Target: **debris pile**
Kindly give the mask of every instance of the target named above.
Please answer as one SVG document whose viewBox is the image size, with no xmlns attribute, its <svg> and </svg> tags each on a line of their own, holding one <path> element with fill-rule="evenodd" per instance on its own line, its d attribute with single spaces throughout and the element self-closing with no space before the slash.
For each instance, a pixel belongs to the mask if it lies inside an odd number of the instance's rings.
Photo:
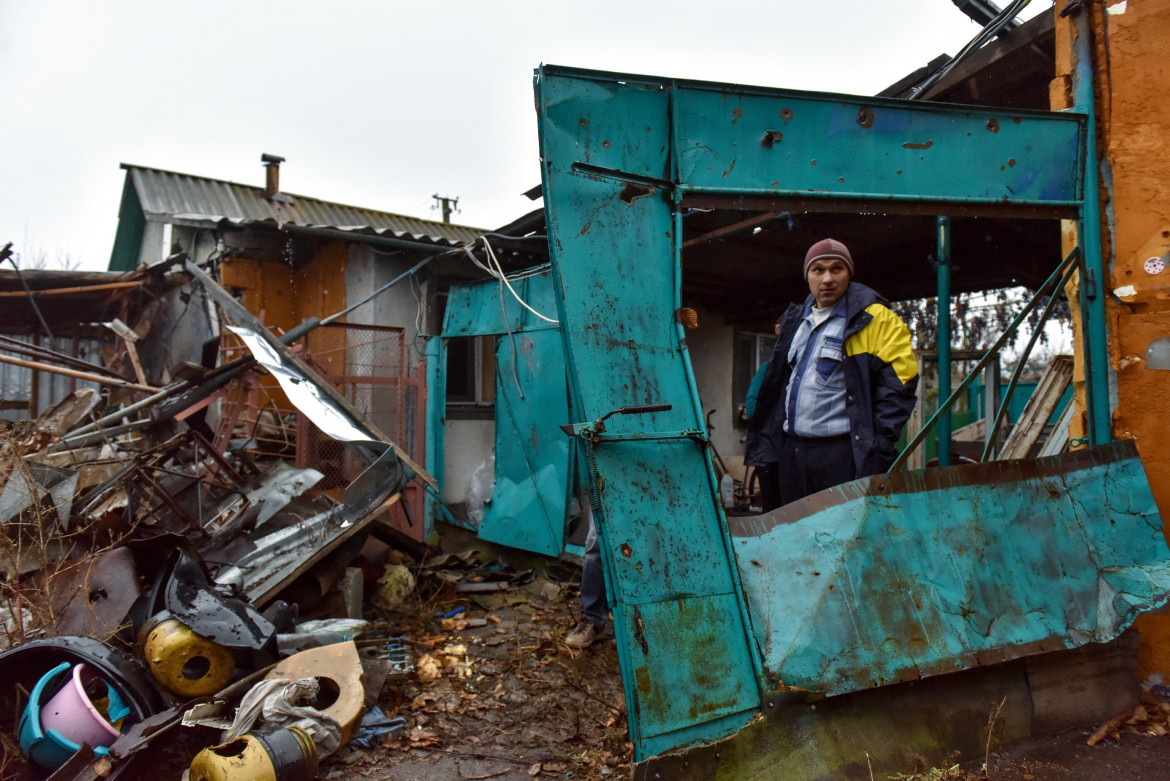
<svg viewBox="0 0 1170 781">
<path fill-rule="evenodd" d="M 305 360 L 245 310 L 223 287 L 179 253 L 167 263 L 139 273 L 105 301 L 100 318 L 117 311 L 100 352 L 105 361 L 77 374 L 97 385 L 77 388 L 33 420 L 0 424 L 0 705 L 6 768 L 19 756 L 43 776 L 82 777 L 99 761 L 108 775 L 121 772 L 177 723 L 224 729 L 221 742 L 192 767 L 194 776 L 216 777 L 212 766 L 233 757 L 299 768 L 304 773 L 356 735 L 363 714 L 379 692 L 363 690 L 363 666 L 353 637 L 368 633 L 362 615 L 362 570 L 353 567 L 373 527 L 416 473 L 395 446 Z M 342 491 L 306 493 L 323 479 L 322 471 L 295 467 L 295 438 L 283 437 L 287 447 L 261 446 L 306 422 L 342 444 L 353 475 Z M 34 354 L 36 370 L 51 373 L 76 360 L 8 338 L 0 346 Z M 273 379 L 259 408 L 241 402 L 249 395 L 256 399 L 262 374 Z M 342 619 L 341 628 L 304 622 L 316 616 Z M 241 700 L 251 718 L 229 714 Z"/>
<path fill-rule="evenodd" d="M 428 557 L 426 546 L 411 545 L 386 520 L 390 510 L 413 523 L 402 496 L 408 483 L 432 480 L 325 377 L 299 340 L 316 323 L 280 336 L 268 330 L 217 282 L 178 253 L 170 262 L 136 273 L 87 316 L 103 322 L 99 363 L 79 371 L 76 359 L 5 336 L 0 347 L 29 357 L 41 373 L 68 366 L 86 381 L 34 419 L 0 425 L 0 779 L 152 777 L 309 779 L 359 761 L 392 765 L 482 751 L 535 774 L 616 772 L 628 762 L 621 688 L 612 644 L 582 657 L 558 643 L 570 621 L 563 586 L 531 570 L 514 570 L 475 552 Z M 336 443 L 342 454 L 327 465 L 302 454 L 306 431 Z"/>
<path fill-rule="evenodd" d="M 1132 709 L 1118 715 L 1099 726 L 1087 740 L 1086 745 L 1094 746 L 1107 739 L 1121 744 L 1123 733 L 1127 731 L 1134 733 L 1160 737 L 1170 734 L 1170 702 L 1162 701 L 1151 695 L 1147 695 L 1148 701 L 1137 705 Z"/>
</svg>

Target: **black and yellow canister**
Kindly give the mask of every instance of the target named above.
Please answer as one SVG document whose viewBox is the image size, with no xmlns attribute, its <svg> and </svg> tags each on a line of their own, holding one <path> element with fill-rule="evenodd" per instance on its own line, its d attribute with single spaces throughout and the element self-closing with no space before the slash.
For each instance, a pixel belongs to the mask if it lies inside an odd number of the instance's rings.
<svg viewBox="0 0 1170 781">
<path fill-rule="evenodd" d="M 228 684 L 235 672 L 235 658 L 229 649 L 195 633 L 191 629 L 168 613 L 159 613 L 140 633 L 143 655 L 152 674 L 159 683 L 170 692 L 185 697 L 205 696 L 218 692 Z"/>
<path fill-rule="evenodd" d="M 309 781 L 315 777 L 318 769 L 318 758 L 315 744 L 311 737 L 298 726 L 249 732 L 226 743 L 204 749 L 197 754 L 190 767 L 189 781 Z"/>
</svg>

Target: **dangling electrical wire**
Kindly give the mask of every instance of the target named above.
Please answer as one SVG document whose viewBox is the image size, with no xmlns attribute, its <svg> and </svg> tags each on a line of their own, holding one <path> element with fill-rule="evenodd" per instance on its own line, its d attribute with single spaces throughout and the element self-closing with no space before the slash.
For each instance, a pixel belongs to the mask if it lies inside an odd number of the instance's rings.
<svg viewBox="0 0 1170 781">
<path fill-rule="evenodd" d="M 8 260 L 15 271 L 17 277 L 25 291 L 29 302 L 33 309 L 48 339 L 52 340 L 54 337 L 39 307 L 36 302 L 34 294 L 30 289 L 16 261 L 14 254 L 11 249 L 13 243 L 9 242 L 2 248 L 0 248 L 0 263 L 4 260 Z"/>
<path fill-rule="evenodd" d="M 533 308 L 519 296 L 511 285 L 503 271 L 500 263 L 486 237 L 482 237 L 488 257 L 490 263 L 496 268 L 495 272 L 488 270 L 502 282 L 508 289 L 520 304 L 537 317 L 547 322 L 555 325 L 559 325 L 559 321 L 545 316 Z"/>
<path fill-rule="evenodd" d="M 518 362 L 518 352 L 514 336 L 509 323 L 506 306 L 506 300 L 504 296 L 504 291 L 503 276 L 500 274 L 499 295 L 503 322 L 508 335 L 512 350 L 512 359 L 511 364 L 513 379 L 521 401 L 525 400 L 524 393 L 518 377 L 517 360 Z"/>
</svg>

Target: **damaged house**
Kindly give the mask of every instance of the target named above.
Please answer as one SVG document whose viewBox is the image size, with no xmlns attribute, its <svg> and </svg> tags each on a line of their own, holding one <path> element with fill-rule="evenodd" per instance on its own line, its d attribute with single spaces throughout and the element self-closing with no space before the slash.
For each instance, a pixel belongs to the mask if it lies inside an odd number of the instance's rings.
<svg viewBox="0 0 1170 781">
<path fill-rule="evenodd" d="M 1131 114 L 1140 79 L 1112 80 L 1160 44 L 1170 4 L 1150 0 L 1107 15 L 1101 3 L 1070 3 L 1019 26 L 993 8 L 970 57 L 940 60 L 879 96 L 831 95 L 546 66 L 535 73 L 545 208 L 493 233 L 339 206 L 281 191 L 278 158 L 267 156 L 264 189 L 129 166 L 110 274 L 87 280 L 36 280 L 37 300 L 84 295 L 86 330 L 36 345 L 37 320 L 25 311 L 19 347 L 31 372 L 52 363 L 86 375 L 52 408 L 41 391 L 21 400 L 39 426 L 10 426 L 8 480 L 1 502 L 9 523 L 97 524 L 108 533 L 152 532 L 116 562 L 64 573 L 83 607 L 53 612 L 73 633 L 108 638 L 127 624 L 162 641 L 169 629 L 182 663 L 163 669 L 130 708 L 138 724 L 181 717 L 183 698 L 219 691 L 242 669 L 263 669 L 292 593 L 354 601 L 344 575 L 360 532 L 378 525 L 393 539 L 429 540 L 440 522 L 475 528 L 483 540 L 552 556 L 574 549 L 573 502 L 590 501 L 599 523 L 638 778 L 738 777 L 771 769 L 787 778 L 864 777 L 869 764 L 893 768 L 897 747 L 940 759 L 939 734 L 969 757 L 979 753 L 988 700 L 1002 703 L 1008 739 L 1114 714 L 1167 673 L 1164 622 L 1170 563 L 1161 514 L 1167 489 L 1152 398 L 1161 398 L 1165 217 L 1140 196 L 1166 178 L 1129 158 L 1118 129 L 1149 126 Z M 729 512 L 720 503 L 711 445 L 741 477 L 739 405 L 783 304 L 803 296 L 798 258 L 825 234 L 858 248 L 858 277 L 896 300 L 1022 285 L 1035 292 L 1019 319 L 1066 295 L 1077 323 L 1073 400 L 1057 442 L 1000 440 L 986 419 L 981 464 L 951 465 L 948 409 L 920 423 L 903 456 L 937 435 L 939 465 L 854 481 L 769 513 Z M 0 671 L 32 697 L 59 682 L 32 655 L 49 644 L 35 639 L 0 655 Z M 135 692 L 127 660 L 82 644 L 54 650 L 53 663 L 86 664 Z M 945 338 L 934 349 L 939 399 L 954 401 L 995 356 L 967 357 L 970 373 L 953 372 Z M 10 579 L 70 555 L 29 541 L 30 562 L 9 568 Z M 1123 31 L 1109 65 L 1093 60 L 1113 26 Z M 33 716 L 28 743 L 63 754 Z M 860 719 L 873 725 L 849 747 L 834 737 Z M 336 729 L 347 740 L 358 708 L 348 702 Z M 11 636 L 29 619 L 19 608 L 5 617 Z M 1038 431 L 1058 410 L 1033 412 Z"/>
</svg>

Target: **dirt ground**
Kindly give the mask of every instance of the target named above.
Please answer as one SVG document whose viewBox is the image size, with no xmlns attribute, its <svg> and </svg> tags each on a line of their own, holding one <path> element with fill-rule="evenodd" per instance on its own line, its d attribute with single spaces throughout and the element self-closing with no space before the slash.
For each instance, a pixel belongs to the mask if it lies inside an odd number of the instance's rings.
<svg viewBox="0 0 1170 781">
<path fill-rule="evenodd" d="M 575 622 L 578 603 L 575 586 L 537 573 L 529 581 L 500 591 L 462 597 L 446 585 L 437 585 L 421 572 L 418 594 L 423 601 L 399 618 L 405 624 L 414 622 L 419 664 L 415 674 L 385 687 L 380 701 L 385 712 L 407 718 L 407 731 L 372 750 L 344 749 L 321 766 L 320 779 L 365 778 L 380 781 L 446 781 L 450 779 L 629 778 L 632 756 L 617 654 L 612 633 L 585 651 L 566 647 L 562 639 Z M 1170 707 L 1149 706 L 1107 725 L 1034 738 L 991 753 L 986 776 L 981 759 L 950 768 L 906 768 L 905 773 L 879 774 L 874 777 L 910 781 L 994 779 L 998 781 L 1103 781 L 1107 779 L 1170 780 Z M 421 680 L 428 656 L 439 662 L 437 679 Z M 446 620 L 435 616 L 466 605 L 467 612 Z M 1096 731 L 1095 746 L 1086 745 Z"/>
<path fill-rule="evenodd" d="M 557 582 L 538 572 L 528 583 L 463 599 L 449 588 L 439 586 L 429 598 L 426 573 L 420 573 L 421 604 L 400 619 L 416 623 L 420 661 L 428 655 L 440 661 L 439 678 L 423 682 L 417 674 L 385 686 L 381 700 L 383 711 L 407 718 L 407 731 L 372 750 L 344 749 L 321 766 L 320 779 L 364 778 L 376 781 L 447 781 L 451 779 L 618 779 L 631 777 L 632 754 L 616 648 L 611 634 L 586 650 L 569 649 L 562 640 L 577 618 L 577 594 L 572 582 Z M 1109 725 L 1038 737 L 992 752 L 986 776 L 982 759 L 951 768 L 906 768 L 905 773 L 879 774 L 875 778 L 931 781 L 989 779 L 997 781 L 1104 781 L 1108 779 L 1170 780 L 1170 708 L 1149 707 Z M 434 615 L 467 605 L 467 612 L 446 621 Z M 1094 747 L 1086 743 L 1098 731 Z"/>
<path fill-rule="evenodd" d="M 388 737 L 374 750 L 345 748 L 322 764 L 319 778 L 362 778 L 401 781 L 435 781 L 442 779 L 627 778 L 632 755 L 615 644 L 611 633 L 586 650 L 569 649 L 562 641 L 575 622 L 576 590 L 540 575 L 522 586 L 460 598 L 446 589 L 425 600 L 413 614 L 401 616 L 403 624 L 415 623 L 416 674 L 386 684 L 380 702 L 386 714 L 405 717 L 409 725 L 399 738 Z M 437 616 L 465 606 L 466 612 L 445 620 Z"/>
</svg>

